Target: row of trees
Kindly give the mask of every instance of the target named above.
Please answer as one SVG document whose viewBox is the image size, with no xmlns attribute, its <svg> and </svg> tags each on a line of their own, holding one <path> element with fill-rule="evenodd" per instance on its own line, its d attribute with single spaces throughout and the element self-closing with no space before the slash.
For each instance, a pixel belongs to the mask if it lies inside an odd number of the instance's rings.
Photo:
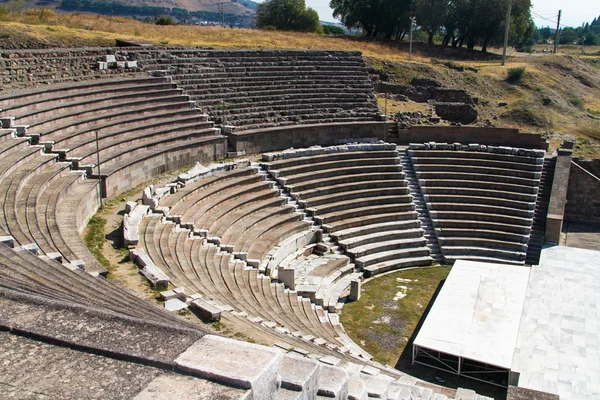
<svg viewBox="0 0 600 400">
<path fill-rule="evenodd" d="M 600 45 L 600 17 L 594 19 L 591 23 L 586 23 L 579 27 L 575 28 L 569 27 L 565 27 L 560 30 L 560 44 L 581 44 L 593 46 L 594 45 Z M 533 38 L 535 42 L 541 44 L 553 42 L 555 38 L 556 29 L 552 27 L 544 27 L 536 29 Z"/>
<path fill-rule="evenodd" d="M 339 18 L 349 28 L 358 28 L 363 30 L 368 37 L 403 38 L 410 29 L 410 17 L 415 16 L 417 25 L 426 32 L 430 45 L 436 36 L 441 35 L 443 47 L 449 46 L 458 47 L 466 46 L 471 49 L 480 44 L 484 53 L 489 45 L 497 45 L 502 43 L 508 2 L 512 1 L 510 43 L 519 47 L 530 42 L 535 31 L 535 25 L 531 17 L 531 0 L 330 0 L 330 6 L 334 11 L 334 17 Z"/>
</svg>

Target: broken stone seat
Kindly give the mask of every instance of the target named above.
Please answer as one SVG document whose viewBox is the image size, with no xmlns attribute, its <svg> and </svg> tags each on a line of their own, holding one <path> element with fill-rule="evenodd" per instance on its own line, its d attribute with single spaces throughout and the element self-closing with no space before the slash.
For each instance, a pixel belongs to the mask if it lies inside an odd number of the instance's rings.
<svg viewBox="0 0 600 400">
<path fill-rule="evenodd" d="M 312 229 L 312 224 L 305 221 L 294 221 L 294 222 L 283 225 L 275 229 L 265 232 L 256 239 L 241 247 L 242 251 L 247 250 L 249 259 L 259 260 L 263 260 L 268 253 L 276 246 L 287 238 L 299 233 Z"/>
<path fill-rule="evenodd" d="M 173 90 L 176 86 L 172 83 L 166 82 L 165 78 L 152 78 L 148 79 L 126 80 L 115 80 L 115 82 L 109 82 L 102 84 L 98 83 L 86 85 L 85 89 L 77 90 L 68 89 L 52 91 L 41 95 L 23 96 L 21 104 L 16 102 L 13 105 L 3 109 L 4 113 L 12 115 L 18 119 L 40 114 L 46 114 L 51 110 L 61 110 L 61 107 L 69 108 L 73 105 L 83 105 L 87 102 L 94 100 L 120 99 L 124 96 L 142 93 L 148 93 L 151 97 L 153 93 L 163 93 L 168 90 Z"/>
<path fill-rule="evenodd" d="M 216 100 L 218 93 L 200 94 L 194 89 L 185 92 L 203 108 L 212 112 L 224 112 L 234 114 L 257 114 L 261 112 L 275 111 L 288 114 L 294 111 L 298 114 L 304 113 L 295 110 L 306 110 L 311 108 L 324 109 L 354 109 L 358 110 L 362 108 L 373 109 L 374 105 L 371 98 L 367 94 L 358 93 L 329 92 L 316 95 L 308 90 L 298 94 L 288 94 L 283 90 L 278 93 L 264 95 L 260 92 L 250 93 L 244 96 L 230 96 L 221 101 Z"/>
<path fill-rule="evenodd" d="M 67 105 L 63 104 L 50 105 L 36 110 L 26 109 L 26 112 L 19 115 L 14 115 L 17 117 L 16 121 L 21 124 L 28 124 L 33 125 L 41 121 L 49 119 L 56 120 L 60 116 L 65 116 L 93 109 L 98 112 L 108 107 L 120 104 L 124 107 L 133 102 L 146 99 L 165 98 L 171 96 L 182 96 L 184 90 L 173 88 L 166 89 L 162 88 L 151 91 L 133 91 L 129 93 L 114 95 L 108 97 L 105 95 L 96 99 L 91 94 L 89 98 L 84 98 L 77 100 L 68 101 Z"/>
<path fill-rule="evenodd" d="M 48 295 L 52 293 L 51 297 L 60 300 L 67 300 L 84 305 L 91 305 L 100 306 L 121 314 L 139 318 L 168 323 L 172 321 L 171 317 L 160 309 L 148 302 L 142 300 L 127 290 L 114 285 L 103 278 L 92 276 L 82 271 L 77 270 L 73 271 L 53 260 L 40 258 L 26 250 L 17 249 L 13 250 L 0 243 L 0 262 L 2 266 L 0 272 L 7 283 L 13 281 L 7 286 L 18 291 L 23 290 L 27 293 L 36 293 Z"/>
<path fill-rule="evenodd" d="M 176 105 L 189 104 L 189 97 L 178 94 L 170 96 L 158 97 L 150 99 L 146 99 L 142 96 L 133 101 L 120 103 L 112 102 L 104 106 L 92 107 L 79 111 L 63 114 L 54 115 L 52 118 L 47 118 L 33 124 L 28 128 L 27 133 L 42 134 L 71 126 L 75 124 L 81 124 L 83 121 L 106 120 L 116 115 L 122 115 L 128 113 L 136 113 L 152 106 Z"/>
<path fill-rule="evenodd" d="M 133 159 L 131 152 L 120 155 L 110 160 L 110 164 L 100 171 L 105 189 L 103 193 L 107 198 L 111 198 L 127 188 L 138 184 L 146 180 L 152 169 L 159 165 L 166 171 L 180 169 L 189 164 L 185 157 L 199 159 L 204 158 L 204 163 L 213 157 L 206 157 L 206 147 L 211 149 L 215 146 L 223 146 L 226 140 L 225 136 L 218 135 L 198 137 L 194 140 L 180 140 L 160 146 L 154 146 L 138 150 Z M 127 182 L 123 182 L 122 177 L 127 174 L 132 178 Z M 92 174 L 89 178 L 97 180 L 98 175 Z M 105 159 L 102 163 L 109 161 Z M 184 158 L 183 154 L 187 154 Z"/>
<path fill-rule="evenodd" d="M 105 79 L 92 81 L 54 85 L 48 88 L 31 90 L 20 91 L 0 98 L 0 108 L 7 111 L 12 109 L 16 115 L 22 112 L 20 109 L 36 109 L 40 105 L 50 101 L 68 101 L 71 97 L 86 96 L 95 93 L 109 93 L 118 92 L 122 90 L 126 91 L 130 88 L 146 87 L 151 88 L 160 85 L 170 84 L 169 79 L 165 78 L 144 77 L 135 79 L 121 78 Z"/>
<path fill-rule="evenodd" d="M 227 124 L 238 126 L 259 123 L 264 123 L 265 120 L 273 119 L 276 121 L 282 119 L 286 121 L 306 123 L 310 120 L 316 120 L 320 122 L 344 122 L 339 119 L 345 119 L 348 123 L 353 118 L 359 119 L 370 118 L 372 121 L 376 116 L 378 112 L 371 107 L 364 103 L 368 107 L 356 107 L 356 105 L 340 104 L 330 105 L 325 104 L 323 107 L 317 106 L 302 108 L 295 108 L 285 111 L 270 110 L 267 106 L 267 111 L 243 113 L 227 112 L 224 117 Z M 217 109 L 212 114 L 217 118 L 223 113 Z M 206 111 L 210 114 L 212 111 Z M 204 108 L 200 103 L 200 107 Z"/>
</svg>

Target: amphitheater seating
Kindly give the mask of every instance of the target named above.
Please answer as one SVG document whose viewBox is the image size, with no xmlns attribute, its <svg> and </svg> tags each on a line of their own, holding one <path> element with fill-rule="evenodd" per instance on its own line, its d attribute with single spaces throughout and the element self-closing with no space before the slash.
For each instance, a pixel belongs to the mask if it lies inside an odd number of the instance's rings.
<svg viewBox="0 0 600 400">
<path fill-rule="evenodd" d="M 89 252 L 79 237 L 80 232 L 72 227 L 84 226 L 84 222 L 75 210 L 80 210 L 85 200 L 95 196 L 97 172 L 96 166 L 99 155 L 104 197 L 111 197 L 157 174 L 190 165 L 197 161 L 211 160 L 225 152 L 225 140 L 207 119 L 167 78 L 144 78 L 135 79 L 114 79 L 54 86 L 49 90 L 29 90 L 0 97 L 0 107 L 5 127 L 0 133 L 0 191 L 2 195 L 0 226 L 21 245 L 34 243 L 46 254 L 60 253 L 64 261 L 80 263 L 82 259 L 90 273 L 106 271 Z M 89 181 L 84 179 L 84 172 L 90 178 L 96 178 Z"/>
<path fill-rule="evenodd" d="M 152 54 L 142 56 L 144 68 L 168 71 L 178 85 L 184 89 L 197 104 L 215 120 L 224 124 L 233 125 L 240 129 L 254 129 L 269 126 L 278 126 L 303 123 L 365 121 L 377 119 L 378 109 L 372 94 L 372 86 L 359 53 L 354 52 L 268 51 L 242 51 L 170 50 L 160 55 Z"/>
<path fill-rule="evenodd" d="M 290 193 L 338 242 L 353 259 L 358 267 L 364 269 L 367 276 L 395 269 L 415 266 L 430 265 L 432 261 L 414 207 L 396 150 L 385 151 L 346 152 L 286 159 L 263 164 L 269 171 Z"/>
<path fill-rule="evenodd" d="M 542 158 L 476 151 L 426 150 L 408 150 L 433 223 L 435 227 L 442 252 L 447 262 L 452 262 L 457 259 L 466 259 L 517 264 L 524 264 L 542 169 Z"/>
<path fill-rule="evenodd" d="M 296 291 L 287 289 L 280 283 L 275 282 L 247 264 L 259 265 L 273 247 L 295 234 L 304 234 L 311 229 L 311 224 L 302 220 L 302 214 L 297 213 L 294 208 L 285 204 L 285 200 L 254 167 L 235 169 L 198 180 L 161 199 L 160 206 L 169 209 L 168 215 L 163 222 L 159 216 L 144 219 L 140 228 L 140 243 L 158 267 L 168 274 L 175 285 L 184 287 L 188 293 L 199 293 L 223 309 L 232 309 L 239 315 L 245 315 L 247 320 L 262 323 L 284 337 L 280 340 L 295 342 L 307 346 L 311 343 L 345 353 L 351 349 L 355 355 L 370 358 L 350 341 L 340 337 L 345 335 L 339 323 L 334 327 L 330 321 L 327 305 L 315 305 L 307 298 L 300 297 Z"/>
</svg>

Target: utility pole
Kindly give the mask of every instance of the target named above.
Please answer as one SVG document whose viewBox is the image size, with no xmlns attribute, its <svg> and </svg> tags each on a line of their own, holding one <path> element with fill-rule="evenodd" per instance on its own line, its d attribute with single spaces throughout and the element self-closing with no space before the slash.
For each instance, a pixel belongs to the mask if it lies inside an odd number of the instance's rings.
<svg viewBox="0 0 600 400">
<path fill-rule="evenodd" d="M 585 55 L 585 51 L 584 49 L 586 37 L 584 35 L 582 39 L 582 43 L 581 54 L 584 55 Z"/>
<path fill-rule="evenodd" d="M 559 10 L 558 15 L 557 26 L 555 34 L 554 53 L 557 54 L 558 52 L 559 43 L 560 37 L 560 22 L 561 18 L 562 10 Z"/>
<path fill-rule="evenodd" d="M 218 9 L 221 12 L 222 16 L 222 27 L 224 27 L 224 5 L 228 3 L 226 2 L 219 2 L 221 3 L 217 3 Z"/>
<path fill-rule="evenodd" d="M 102 179 L 100 169 L 100 163 L 99 144 L 98 133 L 99 132 L 95 131 L 96 152 L 97 158 L 98 180 L 98 184 L 99 208 L 101 209 L 103 208 L 102 193 Z"/>
<path fill-rule="evenodd" d="M 504 46 L 502 60 L 502 66 L 506 65 L 507 51 L 508 43 L 510 28 L 511 13 L 512 7 L 512 0 L 509 0 L 505 25 L 506 23 L 505 31 Z"/>
<path fill-rule="evenodd" d="M 416 18 L 414 16 L 410 18 L 411 22 L 410 31 L 410 36 L 409 55 L 409 60 L 413 59 L 412 58 L 413 39 L 413 32 Z"/>
</svg>

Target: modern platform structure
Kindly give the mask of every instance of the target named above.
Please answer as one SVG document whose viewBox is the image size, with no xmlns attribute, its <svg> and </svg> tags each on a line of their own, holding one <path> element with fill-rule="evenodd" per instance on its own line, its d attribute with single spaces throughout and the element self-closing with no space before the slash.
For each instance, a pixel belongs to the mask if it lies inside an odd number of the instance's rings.
<svg viewBox="0 0 600 400">
<path fill-rule="evenodd" d="M 416 127 L 402 130 L 379 113 L 369 73 L 359 53 L 338 51 L 234 51 L 195 49 L 141 48 L 137 49 L 69 49 L 6 51 L 0 55 L 3 89 L 0 104 L 0 350 L 0 397 L 26 397 L 32 393 L 61 398 L 132 398 L 142 400 L 159 397 L 249 399 L 314 399 L 318 396 L 339 399 L 486 399 L 469 390 L 451 389 L 418 379 L 377 362 L 347 335 L 339 319 L 343 293 L 364 278 L 399 269 L 457 262 L 456 272 L 465 260 L 494 263 L 492 268 L 472 270 L 458 294 L 477 293 L 477 282 L 483 282 L 479 303 L 468 297 L 450 324 L 460 332 L 472 324 L 471 341 L 456 333 L 451 336 L 461 353 L 455 369 L 478 376 L 491 375 L 502 385 L 520 373 L 520 383 L 552 392 L 552 381 L 563 391 L 564 382 L 551 373 L 508 365 L 508 351 L 516 346 L 527 362 L 530 344 L 515 337 L 516 317 L 522 296 L 533 332 L 537 309 L 555 306 L 541 304 L 529 310 L 523 275 L 538 260 L 542 244 L 559 240 L 572 155 L 568 147 L 550 156 L 543 136 L 510 130 L 473 127 Z M 80 236 L 104 198 L 111 200 L 145 182 L 185 168 L 171 183 L 139 190 L 142 201 L 127 203 L 123 225 L 124 243 L 152 288 L 161 292 L 164 304 L 147 301 L 106 277 L 108 271 L 89 250 Z M 189 308 L 207 321 L 223 320 L 261 338 L 269 347 L 214 336 L 196 319 L 189 321 L 174 313 Z M 579 306 L 571 312 L 573 350 L 579 354 L 584 330 L 590 373 L 594 373 L 594 324 L 581 326 Z M 496 341 L 491 354 L 470 343 L 482 336 Z M 572 384 L 571 392 L 596 390 L 592 374 L 584 382 Z M 501 338 L 472 315 L 494 319 Z M 567 370 L 580 360 L 566 357 L 562 364 Z M 496 281 L 506 271 L 517 271 L 506 281 Z M 581 291 L 583 305 L 596 298 Z M 433 326 L 427 335 L 441 340 Z M 247 154 L 262 155 L 251 160 L 238 157 Z M 423 349 L 437 345 L 420 341 Z"/>
<path fill-rule="evenodd" d="M 509 383 L 513 356 L 530 273 L 530 269 L 525 267 L 459 260 L 454 265 L 416 337 L 413 344 L 413 361 L 449 372 L 506 387 Z"/>
<path fill-rule="evenodd" d="M 413 344 L 413 361 L 452 373 L 502 386 L 514 385 L 522 388 L 557 395 L 562 399 L 597 399 L 600 395 L 599 311 L 600 293 L 600 251 L 555 246 L 544 248 L 539 265 L 528 267 L 510 267 L 494 264 L 457 261 L 424 322 Z"/>
</svg>

